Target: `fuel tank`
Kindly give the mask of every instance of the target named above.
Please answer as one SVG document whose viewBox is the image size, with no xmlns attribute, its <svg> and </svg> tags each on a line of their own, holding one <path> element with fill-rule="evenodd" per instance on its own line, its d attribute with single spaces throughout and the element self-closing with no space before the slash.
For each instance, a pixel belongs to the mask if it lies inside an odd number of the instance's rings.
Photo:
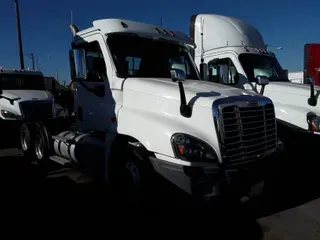
<svg viewBox="0 0 320 240">
<path fill-rule="evenodd" d="M 102 138 L 94 135 L 90 133 L 85 133 L 70 131 L 64 131 L 58 135 L 58 139 L 55 139 L 53 145 L 55 154 L 58 156 L 68 160 L 79 168 L 84 173 L 96 178 L 100 178 L 104 177 L 105 156 L 104 142 Z"/>
</svg>

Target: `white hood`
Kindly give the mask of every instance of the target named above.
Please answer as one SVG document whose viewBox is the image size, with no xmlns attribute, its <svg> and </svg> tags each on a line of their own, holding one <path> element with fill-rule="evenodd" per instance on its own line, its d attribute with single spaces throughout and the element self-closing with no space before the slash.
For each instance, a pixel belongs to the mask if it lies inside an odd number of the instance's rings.
<svg viewBox="0 0 320 240">
<path fill-rule="evenodd" d="M 304 84 L 295 83 L 289 82 L 270 82 L 269 85 L 266 86 L 265 91 L 268 92 L 279 92 L 283 94 L 288 94 L 293 95 L 304 96 L 309 98 L 310 94 L 310 85 Z M 315 95 L 317 91 L 320 91 L 320 87 L 316 86 L 315 87 Z"/>
<path fill-rule="evenodd" d="M 53 98 L 53 95 L 49 92 L 41 90 L 3 90 L 2 96 L 12 99 L 18 98 L 22 98 L 18 101 L 38 100 L 42 100 L 51 99 Z"/>
<path fill-rule="evenodd" d="M 216 99 L 223 98 L 231 96 L 248 95 L 258 95 L 258 94 L 244 90 L 231 87 L 220 84 L 210 82 L 206 82 L 199 80 L 187 80 L 183 83 L 187 102 L 191 100 L 196 98 L 195 105 L 211 108 L 213 103 Z M 124 85 L 125 90 L 131 90 L 136 92 L 145 93 L 156 96 L 174 100 L 180 101 L 180 97 L 178 84 L 173 82 L 169 79 L 163 78 L 164 79 L 136 78 L 127 79 Z"/>
<path fill-rule="evenodd" d="M 288 82 L 270 82 L 265 88 L 264 95 L 272 100 L 275 106 L 276 116 L 277 118 L 289 123 L 307 130 L 308 126 L 306 119 L 306 113 L 313 112 L 320 116 L 320 99 L 318 98 L 317 106 L 313 107 L 308 104 L 308 99 L 310 96 L 310 85 Z M 320 94 L 320 87 L 315 86 L 315 95 Z M 260 91 L 260 87 L 256 90 Z"/>
</svg>

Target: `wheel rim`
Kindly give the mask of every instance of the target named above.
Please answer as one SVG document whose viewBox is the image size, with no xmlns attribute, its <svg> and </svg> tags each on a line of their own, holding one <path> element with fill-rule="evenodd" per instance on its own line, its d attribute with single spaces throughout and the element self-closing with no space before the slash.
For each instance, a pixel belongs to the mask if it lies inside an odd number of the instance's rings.
<svg viewBox="0 0 320 240">
<path fill-rule="evenodd" d="M 42 138 L 40 137 L 42 136 L 37 135 L 35 139 L 35 152 L 38 159 L 41 160 L 43 158 L 44 154 L 44 143 Z"/>
<path fill-rule="evenodd" d="M 21 133 L 21 146 L 23 150 L 23 151 L 27 151 L 28 150 L 28 146 L 27 135 L 25 131 L 23 130 Z"/>
</svg>

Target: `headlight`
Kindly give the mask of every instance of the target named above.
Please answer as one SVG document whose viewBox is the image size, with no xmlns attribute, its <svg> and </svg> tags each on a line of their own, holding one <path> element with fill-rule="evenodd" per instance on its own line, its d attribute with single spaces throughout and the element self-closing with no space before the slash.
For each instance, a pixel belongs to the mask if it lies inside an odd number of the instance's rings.
<svg viewBox="0 0 320 240">
<path fill-rule="evenodd" d="M 307 121 L 309 126 L 309 130 L 313 132 L 320 132 L 320 116 L 319 116 L 312 114 L 307 117 Z"/>
<path fill-rule="evenodd" d="M 217 156 L 215 152 L 212 148 L 211 146 L 201 140 L 186 134 L 181 133 L 177 133 L 172 135 L 171 141 L 174 152 L 176 156 L 177 157 L 183 160 L 195 162 L 194 161 L 200 162 L 201 161 L 211 162 L 215 162 L 218 160 Z"/>
<path fill-rule="evenodd" d="M 5 110 L 1 110 L 1 116 L 2 114 L 3 118 L 8 119 L 17 119 L 17 116 L 13 113 L 9 111 Z"/>
</svg>

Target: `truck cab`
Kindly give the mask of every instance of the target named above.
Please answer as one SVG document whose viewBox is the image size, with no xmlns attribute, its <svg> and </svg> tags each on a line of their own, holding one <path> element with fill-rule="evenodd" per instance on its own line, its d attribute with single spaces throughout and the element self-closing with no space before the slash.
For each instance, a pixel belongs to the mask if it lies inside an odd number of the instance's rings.
<svg viewBox="0 0 320 240">
<path fill-rule="evenodd" d="M 120 19 L 103 19 L 94 21 L 92 27 L 80 31 L 75 25 L 70 25 L 74 36 L 71 46 L 70 55 L 71 76 L 74 83 L 75 112 L 76 116 L 76 131 L 67 130 L 53 137 L 54 141 L 53 148 L 55 154 L 49 158 L 64 165 L 69 164 L 90 176 L 103 180 L 120 191 L 130 189 L 129 193 L 141 194 L 142 189 L 156 189 L 155 178 L 164 180 L 187 194 L 203 199 L 219 195 L 232 184 L 243 195 L 249 194 L 251 186 L 263 182 L 263 172 L 270 157 L 276 152 L 278 143 L 273 103 L 270 99 L 256 93 L 202 80 L 189 51 L 196 47 L 187 35 L 154 25 Z M 249 181 L 245 181 L 244 175 L 248 176 Z"/>
<path fill-rule="evenodd" d="M 190 36 L 198 47 L 192 52 L 198 67 L 202 62 L 208 65 L 208 74 L 209 80 L 237 88 L 259 93 L 270 98 L 274 102 L 276 115 L 279 124 L 289 130 L 296 130 L 300 132 L 320 134 L 320 127 L 318 123 L 320 119 L 320 106 L 317 99 L 320 88 L 313 85 L 313 80 L 306 84 L 299 84 L 290 82 L 287 76 L 287 72 L 283 70 L 274 53 L 268 52 L 262 36 L 256 28 L 242 20 L 235 18 L 226 16 L 211 14 L 200 14 L 191 16 L 190 25 Z M 260 86 L 258 79 L 267 79 L 268 85 Z"/>
<path fill-rule="evenodd" d="M 61 126 L 65 124 L 67 115 L 60 105 L 55 102 L 53 94 L 47 90 L 42 72 L 38 71 L 17 69 L 5 69 L 1 67 L 0 70 L 0 113 L 1 135 L 6 137 L 1 137 L 0 144 L 0 149 L 13 148 L 21 149 L 27 159 L 33 159 L 36 141 L 32 136 L 34 132 L 39 132 L 39 126 L 44 124 L 49 128 Z M 58 119 L 60 123 L 56 123 Z M 38 124 L 34 125 L 35 121 Z"/>
</svg>

